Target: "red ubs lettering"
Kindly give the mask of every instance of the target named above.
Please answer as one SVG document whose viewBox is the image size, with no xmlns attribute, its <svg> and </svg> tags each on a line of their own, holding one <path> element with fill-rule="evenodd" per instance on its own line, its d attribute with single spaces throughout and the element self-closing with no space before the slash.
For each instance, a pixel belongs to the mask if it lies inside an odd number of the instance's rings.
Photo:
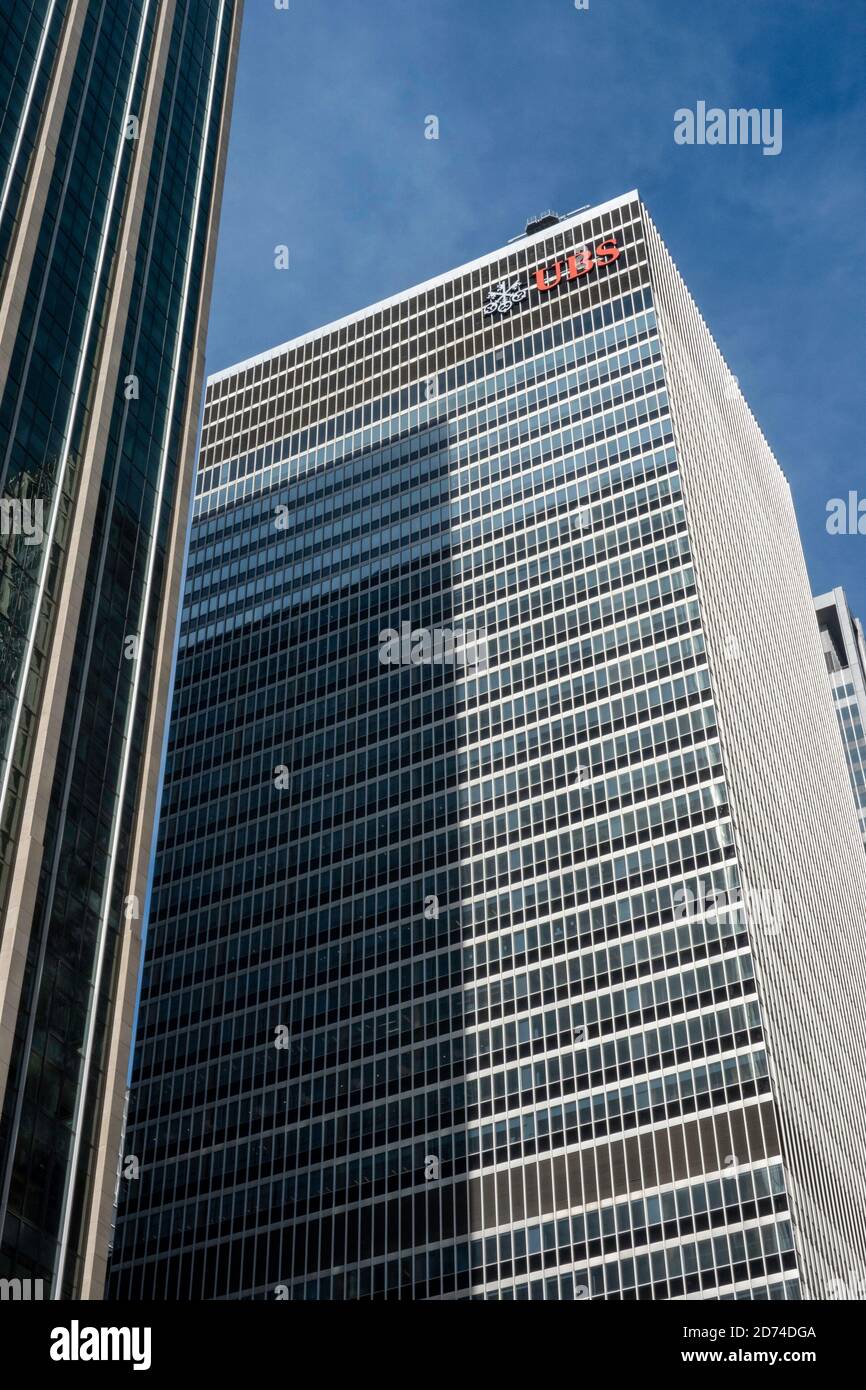
<svg viewBox="0 0 866 1390">
<path fill-rule="evenodd" d="M 576 253 L 569 254 L 565 262 L 565 279 L 571 281 L 583 276 L 596 267 L 600 267 L 616 262 L 622 251 L 612 237 L 594 246 L 594 251 L 587 247 L 580 248 Z M 555 288 L 563 280 L 563 262 L 558 260 L 553 265 L 537 269 L 535 274 L 537 289 L 544 291 Z"/>
</svg>

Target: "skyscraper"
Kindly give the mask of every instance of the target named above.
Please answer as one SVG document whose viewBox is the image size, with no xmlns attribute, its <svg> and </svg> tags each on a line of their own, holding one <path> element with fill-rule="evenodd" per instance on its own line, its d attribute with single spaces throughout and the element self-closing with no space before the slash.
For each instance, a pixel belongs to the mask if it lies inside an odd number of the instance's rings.
<svg viewBox="0 0 866 1390">
<path fill-rule="evenodd" d="M 130 1298 L 817 1298 L 866 1256 L 863 996 L 866 875 L 788 487 L 636 192 L 564 218 L 539 217 L 514 244 L 218 374 L 208 382 L 126 1148 L 139 1175 L 122 1184 L 110 1290 Z"/>
<path fill-rule="evenodd" d="M 234 0 L 9 0 L 0 20 L 0 544 L 0 1276 L 41 1280 L 54 1296 L 101 1296 L 112 1215 L 142 923 L 203 371 L 203 346 L 241 8 Z"/>
<path fill-rule="evenodd" d="M 866 638 L 861 622 L 851 613 L 844 591 L 839 587 L 814 599 L 827 670 L 833 694 L 840 731 L 848 764 L 850 780 L 858 812 L 861 831 L 866 849 Z"/>
</svg>

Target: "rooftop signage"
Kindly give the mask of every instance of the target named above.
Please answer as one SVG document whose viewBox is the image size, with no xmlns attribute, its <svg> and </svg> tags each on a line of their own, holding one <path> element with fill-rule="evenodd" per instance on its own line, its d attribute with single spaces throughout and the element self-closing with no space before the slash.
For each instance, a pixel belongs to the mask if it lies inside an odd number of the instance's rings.
<svg viewBox="0 0 866 1390">
<path fill-rule="evenodd" d="M 585 245 L 578 248 L 564 258 L 536 269 L 529 288 L 543 293 L 555 289 L 564 282 L 571 282 L 613 263 L 620 257 L 621 249 L 613 236 L 591 248 Z M 490 287 L 484 310 L 485 315 L 506 315 L 516 304 L 526 300 L 528 289 L 516 279 L 510 283 L 505 279 Z"/>
</svg>

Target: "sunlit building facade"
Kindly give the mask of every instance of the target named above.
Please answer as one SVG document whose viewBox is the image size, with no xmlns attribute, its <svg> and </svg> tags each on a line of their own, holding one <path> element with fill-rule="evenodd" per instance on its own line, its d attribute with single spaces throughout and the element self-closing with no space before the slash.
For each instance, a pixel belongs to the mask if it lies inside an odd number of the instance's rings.
<svg viewBox="0 0 866 1390">
<path fill-rule="evenodd" d="M 127 1137 L 141 1175 L 123 1182 L 109 1288 L 115 1297 L 174 1299 L 791 1299 L 814 1295 L 864 1250 L 864 1022 L 852 1005 L 852 978 L 865 983 L 866 874 L 787 485 L 635 192 L 565 218 L 543 217 L 510 246 L 212 377 L 208 382 Z"/>
</svg>

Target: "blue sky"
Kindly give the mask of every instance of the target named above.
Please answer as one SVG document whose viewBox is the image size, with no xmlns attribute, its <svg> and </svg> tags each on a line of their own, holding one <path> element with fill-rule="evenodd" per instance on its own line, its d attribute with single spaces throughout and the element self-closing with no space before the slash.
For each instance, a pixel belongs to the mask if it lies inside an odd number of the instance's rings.
<svg viewBox="0 0 866 1390">
<path fill-rule="evenodd" d="M 866 621 L 866 537 L 827 535 L 826 502 L 853 489 L 864 498 L 864 257 L 866 138 L 866 5 L 860 0 L 592 0 L 586 12 L 569 0 L 292 0 L 288 11 L 276 10 L 271 0 L 247 0 L 207 352 L 208 372 L 228 365 L 494 249 L 522 230 L 526 218 L 550 207 L 563 212 L 638 187 L 792 486 L 814 589 L 844 585 L 854 610 Z M 673 143 L 674 111 L 704 100 L 708 106 L 782 108 L 784 144 L 775 158 L 755 146 L 680 146 Z M 424 139 L 424 120 L 431 113 L 440 119 L 440 140 Z M 289 246 L 290 270 L 274 270 L 274 246 Z"/>
</svg>

